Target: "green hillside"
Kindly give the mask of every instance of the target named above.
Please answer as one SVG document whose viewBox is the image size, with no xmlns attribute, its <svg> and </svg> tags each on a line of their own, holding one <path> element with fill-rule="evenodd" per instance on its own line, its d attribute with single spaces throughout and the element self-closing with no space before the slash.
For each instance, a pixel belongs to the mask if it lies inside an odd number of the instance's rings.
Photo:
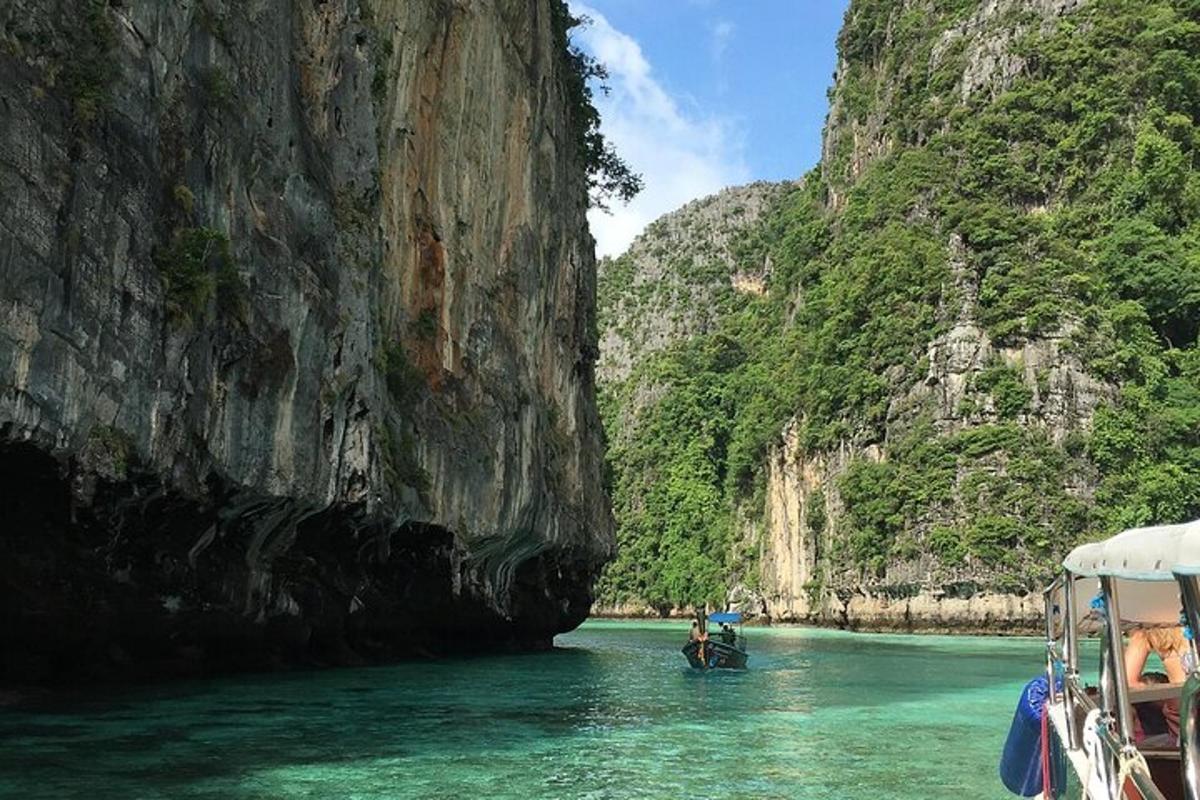
<svg viewBox="0 0 1200 800">
<path fill-rule="evenodd" d="M 1069 545 L 1124 526 L 1200 516 L 1200 178 L 1196 170 L 1200 100 L 1200 3 L 1196 0 L 1052 0 L 1001 3 L 993 13 L 979 0 L 853 0 L 838 42 L 840 58 L 820 167 L 771 201 L 770 208 L 725 245 L 729 267 L 715 281 L 745 270 L 761 275 L 764 292 L 722 292 L 713 322 L 642 356 L 601 386 L 620 553 L 601 583 L 601 601 L 665 607 L 724 599 L 734 585 L 769 594 L 759 561 L 769 547 L 767 473 L 786 426 L 795 450 L 827 467 L 804 487 L 803 528 L 817 554 L 807 591 L 813 599 L 851 587 L 942 586 L 964 581 L 993 591 L 1021 591 L 1040 583 Z M 629 254 L 601 267 L 601 333 L 636 342 L 660 324 L 661 310 L 627 302 L 631 263 Z M 674 281 L 711 299 L 712 271 L 696 268 L 686 242 L 668 241 L 662 262 Z M 639 246 L 654 250 L 653 226 Z"/>
</svg>

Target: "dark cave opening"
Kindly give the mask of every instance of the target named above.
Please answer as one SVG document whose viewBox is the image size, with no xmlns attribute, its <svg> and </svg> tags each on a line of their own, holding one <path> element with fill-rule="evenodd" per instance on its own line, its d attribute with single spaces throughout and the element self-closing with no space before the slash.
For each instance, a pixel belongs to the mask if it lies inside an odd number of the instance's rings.
<svg viewBox="0 0 1200 800">
<path fill-rule="evenodd" d="M 550 551 L 515 565 L 507 601 L 498 601 L 494 584 L 445 527 L 411 520 L 398 525 L 370 515 L 361 507 L 334 506 L 315 510 L 289 498 L 256 496 L 211 475 L 200 498 L 166 488 L 156 476 L 131 469 L 121 480 L 107 480 L 24 442 L 0 444 L 0 669 L 0 683 L 78 685 L 99 681 L 191 677 L 239 671 L 364 664 L 416 657 L 548 647 L 555 633 L 577 626 L 590 608 L 591 565 L 586 558 Z"/>
</svg>

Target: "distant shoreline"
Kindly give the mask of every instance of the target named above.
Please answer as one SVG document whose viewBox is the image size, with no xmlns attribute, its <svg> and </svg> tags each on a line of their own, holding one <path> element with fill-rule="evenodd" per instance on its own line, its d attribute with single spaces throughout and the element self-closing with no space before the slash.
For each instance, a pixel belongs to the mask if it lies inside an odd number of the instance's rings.
<svg viewBox="0 0 1200 800">
<path fill-rule="evenodd" d="M 952 622 L 930 622 L 905 624 L 903 620 L 888 622 L 877 620 L 851 620 L 847 625 L 826 619 L 792 619 L 774 620 L 760 616 L 745 619 L 746 627 L 767 628 L 804 628 L 834 630 L 862 633 L 907 634 L 922 636 L 946 635 L 963 636 L 1038 637 L 1042 635 L 1042 623 L 1021 619 L 994 619 L 982 624 L 965 620 L 960 623 Z M 655 614 L 616 613 L 606 610 L 590 613 L 586 621 L 616 621 L 641 622 L 668 625 L 686 624 L 692 615 L 674 611 L 666 616 Z"/>
</svg>

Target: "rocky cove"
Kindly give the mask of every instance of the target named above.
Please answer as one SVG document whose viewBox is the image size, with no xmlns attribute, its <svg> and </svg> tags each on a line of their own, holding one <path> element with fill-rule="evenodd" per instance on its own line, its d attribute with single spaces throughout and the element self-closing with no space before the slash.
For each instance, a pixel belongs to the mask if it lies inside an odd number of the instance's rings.
<svg viewBox="0 0 1200 800">
<path fill-rule="evenodd" d="M 587 218 L 597 187 L 625 196 L 638 182 L 605 147 L 592 97 L 605 68 L 570 43 L 575 19 L 561 0 L 324 0 L 314 3 L 12 0 L 0 7 L 0 505 L 0 681 L 52 682 L 307 665 L 344 665 L 450 652 L 543 649 L 590 614 L 668 615 L 698 605 L 735 606 L 770 621 L 883 630 L 1024 632 L 1036 625 L 1039 588 L 1072 545 L 1133 525 L 1200 516 L 1197 203 L 1195 97 L 1195 9 L 1167 0 L 852 1 L 844 19 L 818 165 L 804 176 L 728 188 L 653 221 L 624 254 L 597 261 Z"/>
<path fill-rule="evenodd" d="M 599 613 L 655 616 L 684 613 L 700 598 L 776 621 L 883 630 L 1033 632 L 1041 612 L 1040 591 L 1071 547 L 1138 525 L 1186 521 L 1200 514 L 1196 408 L 1200 408 L 1197 331 L 1200 273 L 1188 257 L 1199 208 L 1182 195 L 1195 187 L 1195 111 L 1152 75 L 1154 59 L 1192 59 L 1194 41 L 1163 53 L 1149 45 L 1160 25 L 1193 27 L 1195 13 L 1177 4 L 1014 0 L 943 2 L 850 3 L 843 23 L 818 166 L 797 181 L 751 183 L 691 201 L 650 224 L 624 253 L 601 260 L 599 388 L 619 549 L 598 584 Z"/>
<path fill-rule="evenodd" d="M 952 570 L 928 556 L 910 563 L 891 558 L 886 576 L 863 576 L 824 555 L 838 546 L 837 524 L 845 525 L 847 514 L 838 485 L 854 462 L 887 463 L 887 450 L 878 444 L 857 445 L 850 440 L 814 453 L 802 440 L 803 419 L 798 416 L 786 421 L 777 439 L 764 449 L 760 492 L 741 501 L 734 522 L 756 553 L 742 545 L 730 568 L 734 577 L 721 600 L 761 623 L 811 624 L 856 630 L 940 633 L 1036 634 L 1044 623 L 1041 596 L 1031 585 L 1014 591 L 995 585 L 995 571 L 966 563 Z M 603 262 L 600 269 L 634 285 L 604 306 L 599 374 L 601 386 L 626 393 L 606 424 L 618 433 L 637 424 L 637 416 L 651 413 L 669 389 L 646 378 L 646 366 L 678 344 L 722 333 L 722 318 L 765 296 L 774 271 L 771 256 L 746 251 L 796 184 L 757 183 L 698 200 L 659 220 L 619 260 Z M 931 416 L 931 432 L 947 437 L 1003 419 L 981 377 L 1001 366 L 1016 373 L 1029 394 L 1025 423 L 1042 429 L 1057 443 L 1090 425 L 1095 409 L 1115 396 L 1114 387 L 1095 378 L 1070 348 L 1069 334 L 1057 333 L 1008 346 L 998 345 L 978 321 L 978 286 L 966 267 L 962 241 L 952 237 L 948 247 L 956 307 L 947 311 L 946 331 L 928 342 L 919 363 L 926 372 L 889 400 L 888 419 L 901 431 L 919 413 Z M 693 607 L 607 595 L 594 607 L 592 615 L 617 619 L 688 618 Z"/>
</svg>

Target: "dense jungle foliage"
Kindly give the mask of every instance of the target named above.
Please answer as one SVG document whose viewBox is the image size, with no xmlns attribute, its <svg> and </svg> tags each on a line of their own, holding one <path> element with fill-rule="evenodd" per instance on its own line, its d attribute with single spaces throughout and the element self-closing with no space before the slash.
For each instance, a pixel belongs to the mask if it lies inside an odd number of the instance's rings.
<svg viewBox="0 0 1200 800">
<path fill-rule="evenodd" d="M 1200 0 L 1093 0 L 1047 24 L 1023 10 L 1009 10 L 980 30 L 963 29 L 981 4 L 968 0 L 938 0 L 936 13 L 902 10 L 896 0 L 854 0 L 838 43 L 843 63 L 832 97 L 825 161 L 737 246 L 744 263 L 772 263 L 767 294 L 738 296 L 712 330 L 639 362 L 628 380 L 601 388 L 620 550 L 599 589 L 605 602 L 639 601 L 662 607 L 721 600 L 733 583 L 755 584 L 757 543 L 745 534 L 763 508 L 765 457 L 789 419 L 806 450 L 815 453 L 880 444 L 883 461 L 855 458 L 836 481 L 845 512 L 838 520 L 810 519 L 809 528 L 834 524 L 838 535 L 822 559 L 829 580 L 881 581 L 890 565 L 932 553 L 943 574 L 970 574 L 995 589 L 1036 585 L 1072 543 L 1136 524 L 1179 521 L 1200 515 L 1200 179 L 1195 162 L 1200 140 Z M 930 407 L 896 409 L 896 403 L 928 372 L 928 344 L 951 327 L 964 304 L 998 347 L 1054 336 L 1111 390 L 1092 422 L 1055 441 L 1031 404 L 1034 389 L 1011 364 L 997 363 L 975 377 L 974 393 L 991 398 L 989 409 L 963 409 L 971 424 L 945 436 L 932 428 Z M 964 96 L 974 37 L 1007 37 L 1021 70 L 1005 83 L 985 83 Z M 602 325 L 622 325 L 612 301 L 622 290 L 620 260 L 601 275 Z M 857 172 L 854 132 L 873 132 L 884 153 Z"/>
</svg>

